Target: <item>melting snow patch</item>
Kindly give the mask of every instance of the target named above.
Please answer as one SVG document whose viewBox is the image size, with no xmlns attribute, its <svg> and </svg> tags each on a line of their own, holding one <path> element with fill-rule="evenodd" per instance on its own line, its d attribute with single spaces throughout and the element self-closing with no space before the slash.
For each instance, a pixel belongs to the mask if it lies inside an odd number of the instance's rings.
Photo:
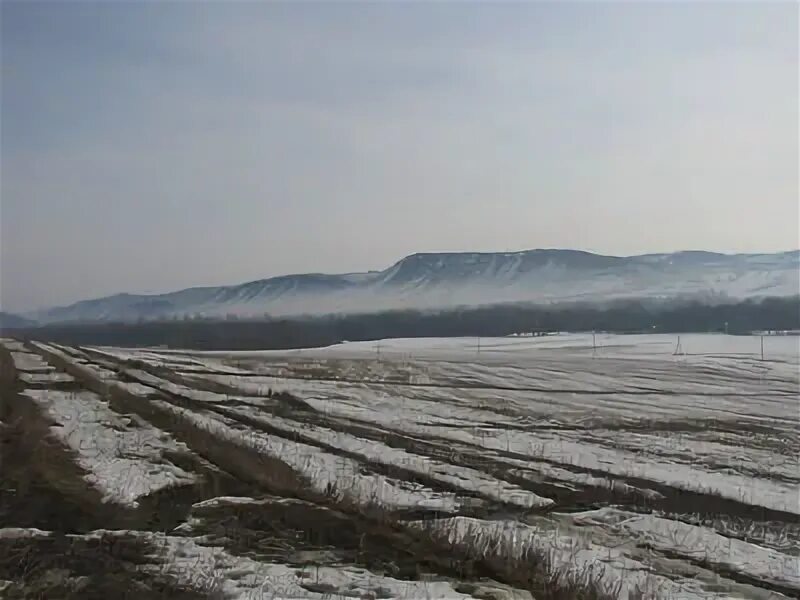
<svg viewBox="0 0 800 600">
<path fill-rule="evenodd" d="M 316 492 L 346 498 L 362 505 L 376 505 L 388 508 L 421 508 L 453 512 L 460 506 L 454 494 L 437 492 L 419 484 L 395 480 L 378 474 L 364 473 L 364 465 L 350 458 L 332 454 L 313 446 L 288 440 L 250 429 L 244 431 L 234 428 L 235 422 L 219 415 L 188 410 L 165 402 L 154 400 L 158 407 L 183 417 L 196 426 L 218 437 L 285 463 L 300 476 L 305 479 Z"/>
<path fill-rule="evenodd" d="M 0 344 L 10 351 L 24 352 L 25 348 L 24 344 L 16 340 L 8 338 L 0 338 Z"/>
<path fill-rule="evenodd" d="M 20 380 L 30 384 L 48 384 L 74 382 L 74 378 L 70 375 L 66 373 L 54 371 L 42 373 L 36 373 L 24 372 L 20 374 Z"/>
<path fill-rule="evenodd" d="M 600 524 L 632 534 L 650 547 L 685 557 L 694 562 L 744 574 L 755 579 L 800 591 L 800 559 L 771 549 L 721 535 L 710 529 L 650 515 L 641 515 L 610 508 L 606 508 L 572 516 L 576 521 L 591 524 Z"/>
<path fill-rule="evenodd" d="M 42 357 L 37 354 L 25 352 L 11 352 L 11 354 L 15 367 L 18 371 L 34 373 L 42 373 L 55 371 L 55 367 L 48 364 Z"/>
<path fill-rule="evenodd" d="M 52 433 L 76 453 L 79 466 L 86 471 L 86 480 L 100 491 L 104 500 L 132 507 L 138 506 L 138 499 L 161 489 L 195 483 L 195 476 L 172 464 L 165 456 L 166 452 L 189 452 L 185 445 L 174 440 L 167 434 L 136 418 L 114 412 L 95 394 L 87 391 L 69 392 L 54 390 L 27 390 L 23 394 L 35 401 L 57 423 L 50 428 Z"/>
<path fill-rule="evenodd" d="M 191 509 L 197 509 L 216 508 L 224 506 L 239 505 L 257 505 L 266 504 L 268 500 L 259 500 L 249 497 L 227 496 L 218 496 L 193 504 Z"/>
<path fill-rule="evenodd" d="M 466 491 L 477 492 L 498 501 L 517 505 L 525 508 L 544 507 L 554 504 L 553 500 L 546 498 L 477 470 L 446 463 L 389 446 L 378 441 L 362 439 L 344 432 L 299 423 L 271 415 L 268 420 L 269 425 L 291 433 L 297 433 L 320 443 L 364 456 L 368 460 L 404 468 Z M 235 408 L 231 411 L 257 420 L 264 420 L 246 409 Z"/>
<path fill-rule="evenodd" d="M 690 600 L 731 598 L 704 588 L 700 582 L 686 579 L 672 580 L 654 573 L 650 567 L 625 555 L 623 549 L 602 546 L 576 535 L 565 535 L 554 529 L 535 527 L 512 521 L 487 521 L 463 516 L 432 521 L 411 521 L 407 525 L 429 533 L 439 544 L 448 544 L 481 556 L 510 562 L 522 560 L 526 564 L 533 564 L 536 555 L 544 556 L 544 568 L 556 572 L 562 572 L 583 581 L 591 580 L 607 590 L 617 590 L 619 598 L 678 598 Z"/>
<path fill-rule="evenodd" d="M 122 390 L 132 395 L 144 397 L 157 393 L 157 390 L 149 386 L 136 382 L 130 382 L 114 381 L 113 383 L 114 387 Z"/>
<path fill-rule="evenodd" d="M 175 383 L 161 378 L 144 371 L 136 369 L 127 369 L 125 372 L 126 375 L 135 379 L 141 383 L 156 388 L 165 392 L 188 398 L 200 402 L 226 402 L 237 397 L 208 391 L 200 390 Z"/>
<path fill-rule="evenodd" d="M 45 531 L 35 528 L 0 528 L 0 539 L 10 539 L 33 538 L 47 537 L 52 536 L 50 532 Z"/>
<path fill-rule="evenodd" d="M 351 600 L 355 598 L 381 598 L 403 600 L 449 600 L 468 599 L 472 596 L 459 593 L 447 581 L 404 581 L 378 575 L 357 567 L 334 567 L 314 566 L 299 570 L 284 564 L 264 563 L 229 554 L 219 547 L 201 546 L 192 539 L 166 536 L 158 534 L 147 534 L 148 539 L 157 550 L 157 556 L 164 564 L 142 566 L 168 575 L 181 584 L 203 592 L 216 592 L 229 599 L 254 600 L 284 598 L 303 600 Z"/>
<path fill-rule="evenodd" d="M 490 430 L 461 430 L 418 425 L 402 424 L 402 428 L 408 431 L 438 436 L 468 443 L 491 450 L 510 451 L 528 455 L 535 459 L 559 462 L 581 468 L 607 472 L 611 475 L 636 478 L 669 485 L 676 488 L 731 499 L 743 503 L 800 515 L 797 486 L 738 474 L 711 471 L 685 464 L 653 459 L 646 456 L 589 443 L 577 442 L 551 432 L 498 431 Z"/>
</svg>

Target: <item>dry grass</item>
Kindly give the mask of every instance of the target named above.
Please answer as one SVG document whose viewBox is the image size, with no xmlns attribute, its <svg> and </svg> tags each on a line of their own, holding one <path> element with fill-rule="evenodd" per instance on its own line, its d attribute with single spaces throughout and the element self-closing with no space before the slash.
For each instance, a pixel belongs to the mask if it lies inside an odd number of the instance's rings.
<svg viewBox="0 0 800 600">
<path fill-rule="evenodd" d="M 460 568 L 491 573 L 492 577 L 516 587 L 530 591 L 536 600 L 619 600 L 622 596 L 622 584 L 620 580 L 614 581 L 607 577 L 599 563 L 588 565 L 577 562 L 568 567 L 563 566 L 565 561 L 557 559 L 557 550 L 553 547 L 548 548 L 527 543 L 522 549 L 510 538 L 499 538 L 491 540 L 472 531 L 458 535 L 454 524 L 448 524 L 443 527 L 441 522 L 430 521 L 419 524 L 416 528 L 421 538 L 429 542 L 432 548 L 441 551 L 446 548 L 455 557 Z M 577 553 L 580 547 L 573 549 Z"/>
<path fill-rule="evenodd" d="M 11 600 L 57 599 L 62 600 L 167 600 L 208 600 L 208 595 L 189 588 L 174 585 L 168 577 L 144 574 L 137 566 L 154 562 L 150 556 L 155 552 L 144 539 L 134 536 L 126 536 L 116 531 L 93 536 L 81 537 L 58 535 L 36 538 L 0 539 L 0 578 L 12 582 L 2 590 L 2 597 Z"/>
</svg>

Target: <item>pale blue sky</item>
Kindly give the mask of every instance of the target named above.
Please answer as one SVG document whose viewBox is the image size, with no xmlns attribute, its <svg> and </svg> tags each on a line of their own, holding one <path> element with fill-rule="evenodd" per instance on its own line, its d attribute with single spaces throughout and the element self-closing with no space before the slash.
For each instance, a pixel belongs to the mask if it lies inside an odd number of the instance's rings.
<svg viewBox="0 0 800 600">
<path fill-rule="evenodd" d="M 694 248 L 722 251 L 772 251 L 798 248 L 798 6 L 794 3 L 381 3 L 20 3 L 2 1 L 2 218 L 0 307 L 18 311 L 119 292 L 159 292 L 197 285 L 224 284 L 295 272 L 339 272 L 382 268 L 415 251 L 504 250 L 559 246 L 619 255 Z"/>
</svg>

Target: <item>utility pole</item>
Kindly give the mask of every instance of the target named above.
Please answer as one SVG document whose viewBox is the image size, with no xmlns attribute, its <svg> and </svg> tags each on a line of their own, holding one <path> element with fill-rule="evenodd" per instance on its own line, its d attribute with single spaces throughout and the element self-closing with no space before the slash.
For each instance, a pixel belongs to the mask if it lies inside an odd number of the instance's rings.
<svg viewBox="0 0 800 600">
<path fill-rule="evenodd" d="M 683 354 L 683 352 L 681 344 L 680 336 L 677 337 L 677 342 L 676 347 L 674 353 L 674 355 L 678 355 Z"/>
<path fill-rule="evenodd" d="M 761 357 L 761 361 L 765 360 L 764 359 L 764 337 L 763 333 L 760 337 L 760 343 Z"/>
<path fill-rule="evenodd" d="M 594 330 L 592 333 L 592 341 L 593 355 L 593 359 L 596 355 L 596 334 Z"/>
<path fill-rule="evenodd" d="M 479 356 L 481 349 L 481 339 L 479 336 L 477 339 L 477 353 Z"/>
</svg>

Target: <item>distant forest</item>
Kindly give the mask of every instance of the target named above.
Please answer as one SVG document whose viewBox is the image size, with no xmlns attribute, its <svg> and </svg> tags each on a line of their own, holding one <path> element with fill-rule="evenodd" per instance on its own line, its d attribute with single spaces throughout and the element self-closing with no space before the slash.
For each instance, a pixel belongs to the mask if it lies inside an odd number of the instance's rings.
<svg viewBox="0 0 800 600">
<path fill-rule="evenodd" d="M 668 333 L 713 332 L 746 333 L 756 330 L 800 330 L 800 296 L 708 305 L 701 303 L 676 304 L 654 301 L 623 301 L 603 307 L 583 305 L 536 306 L 526 305 L 501 305 L 434 312 L 409 310 L 378 313 L 252 320 L 207 320 L 193 319 L 131 323 L 108 323 L 62 324 L 6 331 L 16 336 L 76 345 L 164 346 L 179 348 L 218 350 L 288 349 L 329 345 L 345 341 L 361 341 L 396 337 L 503 336 L 515 333 L 562 331 L 601 331 L 625 333 L 646 332 Z"/>
</svg>

